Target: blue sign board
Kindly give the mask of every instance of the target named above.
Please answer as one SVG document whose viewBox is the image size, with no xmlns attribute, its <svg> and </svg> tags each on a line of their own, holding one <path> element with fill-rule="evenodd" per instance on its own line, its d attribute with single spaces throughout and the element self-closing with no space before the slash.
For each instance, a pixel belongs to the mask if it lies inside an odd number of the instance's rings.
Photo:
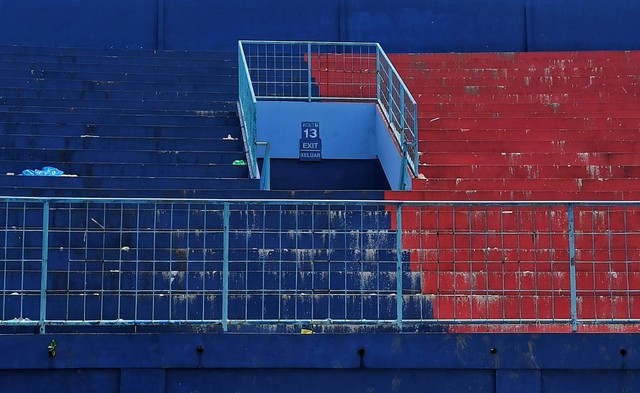
<svg viewBox="0 0 640 393">
<path fill-rule="evenodd" d="M 299 157 L 300 161 L 322 161 L 322 143 L 320 136 L 319 122 L 302 122 L 302 132 L 300 142 Z"/>
</svg>

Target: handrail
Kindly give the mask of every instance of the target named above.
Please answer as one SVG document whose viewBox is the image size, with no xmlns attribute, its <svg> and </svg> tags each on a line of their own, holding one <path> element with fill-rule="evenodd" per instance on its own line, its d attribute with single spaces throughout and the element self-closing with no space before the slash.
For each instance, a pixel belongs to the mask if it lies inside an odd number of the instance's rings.
<svg viewBox="0 0 640 393">
<path fill-rule="evenodd" d="M 255 147 L 257 135 L 256 114 L 256 109 L 257 101 L 251 80 L 250 72 L 246 60 L 241 42 L 238 45 L 238 64 L 239 86 L 239 110 L 240 122 L 242 129 L 249 170 L 251 178 L 258 178 L 259 176 Z"/>
<path fill-rule="evenodd" d="M 416 101 L 390 60 L 380 45 L 376 44 L 378 49 L 377 53 L 378 59 L 377 63 L 378 67 L 377 74 L 382 77 L 378 78 L 379 87 L 384 79 L 383 71 L 388 67 L 388 83 L 390 90 L 387 103 L 383 98 L 382 85 L 379 89 L 377 94 L 379 106 L 382 108 L 387 120 L 391 126 L 401 147 L 403 156 L 407 161 L 414 177 L 418 175 L 419 154 L 418 145 L 418 106 Z M 399 86 L 399 91 L 394 94 L 391 87 L 395 86 L 396 82 Z M 394 101 L 395 94 L 399 95 L 399 102 Z"/>
<path fill-rule="evenodd" d="M 270 142 L 257 142 L 257 146 L 261 146 L 264 147 L 263 155 L 263 162 L 260 179 L 261 181 L 260 185 L 262 190 L 271 190 L 271 180 L 270 182 L 271 177 L 270 160 L 271 160 L 270 153 Z"/>
<path fill-rule="evenodd" d="M 243 77 L 248 79 L 253 88 L 254 97 L 259 100 L 354 101 L 375 101 L 381 109 L 397 143 L 399 151 L 403 158 L 402 167 L 403 174 L 408 166 L 414 177 L 418 175 L 419 156 L 418 145 L 418 113 L 417 104 L 406 85 L 382 48 L 378 43 L 293 41 L 270 41 L 240 40 L 239 44 Z"/>
</svg>

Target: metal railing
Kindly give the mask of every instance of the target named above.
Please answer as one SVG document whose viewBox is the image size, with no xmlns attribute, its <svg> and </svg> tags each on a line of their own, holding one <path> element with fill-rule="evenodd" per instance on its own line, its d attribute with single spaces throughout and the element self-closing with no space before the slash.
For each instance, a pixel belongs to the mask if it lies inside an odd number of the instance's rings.
<svg viewBox="0 0 640 393">
<path fill-rule="evenodd" d="M 0 244 L 0 326 L 36 326 L 43 333 L 47 326 L 219 325 L 223 329 L 260 324 L 290 325 L 389 325 L 398 327 L 419 325 L 563 325 L 576 332 L 584 325 L 640 323 L 640 203 L 446 203 L 381 201 L 64 199 L 4 198 L 0 201 Z"/>
<path fill-rule="evenodd" d="M 255 106 L 255 100 L 355 101 L 372 101 L 377 103 L 396 139 L 406 165 L 410 167 L 414 175 L 418 175 L 418 111 L 416 102 L 391 62 L 378 43 L 291 42 L 281 41 L 239 41 L 240 69 L 240 100 L 244 113 L 250 113 Z M 250 123 L 246 129 L 252 129 Z"/>
<path fill-rule="evenodd" d="M 252 178 L 259 178 L 259 171 L 257 165 L 256 150 L 257 146 L 256 109 L 257 102 L 251 81 L 249 70 L 245 57 L 242 45 L 239 44 L 238 53 L 239 94 L 239 112 L 245 145 L 245 149 L 247 154 L 249 171 Z"/>
</svg>

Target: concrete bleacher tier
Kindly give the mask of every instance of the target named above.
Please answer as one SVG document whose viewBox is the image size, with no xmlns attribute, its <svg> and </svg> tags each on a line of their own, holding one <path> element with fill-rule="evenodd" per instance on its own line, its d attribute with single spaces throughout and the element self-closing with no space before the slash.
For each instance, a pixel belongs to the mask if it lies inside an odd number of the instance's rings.
<svg viewBox="0 0 640 393">
<path fill-rule="evenodd" d="M 237 55 L 230 53 L 170 52 L 0 47 L 0 110 L 2 166 L 0 196 L 75 197 L 312 198 L 441 201 L 619 201 L 637 199 L 640 193 L 638 144 L 640 114 L 637 110 L 636 52 L 616 52 L 485 54 L 400 54 L 390 56 L 420 107 L 420 177 L 413 180 L 413 191 L 383 192 L 261 192 L 245 166 L 232 163 L 245 157 L 237 110 Z M 403 214 L 403 247 L 407 252 L 407 277 L 422 277 L 404 289 L 408 300 L 406 315 L 449 320 L 487 319 L 528 320 L 569 318 L 567 208 L 554 211 L 524 206 L 511 209 L 496 207 L 447 207 L 406 209 Z M 261 245 L 270 252 L 257 253 L 245 246 L 253 240 L 240 236 L 231 247 L 232 289 L 240 291 L 229 313 L 266 319 L 283 319 L 282 309 L 316 310 L 315 318 L 359 319 L 374 309 L 382 319 L 392 319 L 394 306 L 389 293 L 364 298 L 358 297 L 371 281 L 391 289 L 396 267 L 392 248 L 396 225 L 390 211 L 357 212 L 348 220 L 356 226 L 333 222 L 334 214 L 318 208 L 312 215 L 296 209 L 267 216 L 265 208 L 247 209 L 245 214 L 265 214 L 265 231 L 282 229 L 282 216 L 298 224 L 308 221 L 344 231 L 343 243 L 337 243 L 332 257 L 322 256 L 322 245 L 282 247 L 278 233 L 270 240 L 280 247 Z M 640 259 L 638 238 L 629 236 L 622 246 L 588 234 L 596 228 L 614 228 L 617 234 L 640 232 L 638 211 L 613 208 L 576 208 L 576 242 L 580 318 L 640 319 L 638 296 L 624 297 L 640 284 L 640 272 L 627 262 Z M 323 291 L 318 303 L 286 304 L 276 297 L 260 298 L 277 309 L 278 314 L 248 310 L 248 290 L 264 291 L 265 273 L 250 272 L 247 262 L 291 264 L 295 259 L 290 248 L 312 250 L 310 261 L 277 275 L 278 286 Z M 315 60 L 343 66 L 314 76 L 322 95 L 353 95 L 353 89 L 334 90 L 331 80 L 374 83 L 375 73 L 348 75 L 349 58 L 336 62 L 329 56 Z M 379 233 L 378 254 L 369 262 L 349 252 L 352 242 L 348 235 L 369 219 Z M 118 272 L 125 281 L 159 282 L 156 288 L 181 291 L 202 285 L 202 277 L 177 281 L 157 270 Z M 51 289 L 64 291 L 66 280 L 100 280 L 101 289 L 117 291 L 121 283 L 100 266 L 73 276 L 63 272 Z M 177 232 L 168 248 L 159 247 L 148 257 L 130 254 L 145 263 L 163 259 L 182 263 L 184 249 L 198 248 L 204 238 L 187 245 Z M 176 218 L 165 210 L 145 219 L 171 222 L 167 230 L 195 230 L 203 211 L 196 207 Z M 98 237 L 77 260 L 122 260 L 121 244 L 108 245 Z M 58 233 L 52 239 L 51 264 L 64 272 L 73 265 L 66 249 L 73 249 L 70 236 Z M 116 228 L 134 230 L 120 209 L 103 206 L 102 216 Z M 21 170 L 55 166 L 73 177 L 19 177 Z M 354 291 L 351 313 L 341 298 L 331 308 L 336 314 L 325 313 L 333 290 L 343 294 Z M 60 231 L 70 226 L 72 213 L 61 209 L 53 218 Z M 4 246 L 19 257 L 25 240 L 8 237 Z M 21 286 L 22 274 L 17 269 L 8 276 L 6 291 Z M 158 311 L 161 318 L 185 318 L 179 309 Z M 337 272 L 335 263 L 345 265 L 356 260 L 360 270 Z M 90 226 L 87 212 L 72 225 L 76 229 Z M 39 238 L 33 239 L 28 257 L 36 261 Z M 27 276 L 38 283 L 37 262 Z M 106 298 L 107 314 L 119 295 L 115 291 L 112 299 Z M 569 329 L 551 325 L 527 330 Z M 216 263 L 195 270 L 220 270 Z M 141 243 L 135 245 L 150 251 L 155 246 Z M 21 215 L 7 207 L 6 216 Z M 211 289 L 219 285 L 218 276 L 211 281 Z M 35 210 L 33 220 L 37 222 L 42 212 Z M 244 222 L 231 230 L 243 231 Z M 612 297 L 600 298 L 598 292 L 605 292 Z"/>
<path fill-rule="evenodd" d="M 147 197 L 211 197 L 211 190 L 255 190 L 259 188 L 258 180 L 249 179 L 247 166 L 232 164 L 236 160 L 245 160 L 244 148 L 237 111 L 237 56 L 231 53 L 181 52 L 158 52 L 146 50 L 109 50 L 8 47 L 0 47 L 0 121 L 3 137 L 0 143 L 2 174 L 0 194 L 22 196 Z M 51 165 L 72 176 L 55 178 L 18 176 L 24 169 L 36 169 Z"/>
<path fill-rule="evenodd" d="M 638 200 L 640 196 L 640 160 L 638 140 L 640 136 L 640 112 L 638 108 L 638 52 L 562 52 L 558 53 L 449 54 L 412 54 L 392 56 L 392 61 L 418 102 L 420 110 L 420 172 L 425 178 L 414 179 L 412 192 L 387 192 L 387 199 L 438 201 L 615 201 Z M 524 318 L 551 317 L 555 309 L 569 311 L 569 263 L 567 237 L 568 209 L 552 212 L 529 206 L 507 208 L 478 206 L 472 207 L 424 209 L 406 217 L 402 228 L 423 230 L 419 236 L 405 237 L 405 246 L 413 250 L 411 259 L 414 269 L 423 271 L 423 292 L 434 295 L 434 317 L 439 318 Z M 626 299 L 627 292 L 640 285 L 640 272 L 629 261 L 638 260 L 639 238 L 625 235 L 640 230 L 637 210 L 604 206 L 576 208 L 576 260 L 579 315 L 586 318 L 640 318 L 640 302 L 636 295 Z M 467 331 L 506 330 L 502 326 L 455 328 Z M 594 235 L 595 231 L 610 228 L 614 238 Z M 562 331 L 556 326 L 537 327 L 538 331 Z M 469 295 L 453 297 L 454 290 Z M 613 301 L 601 297 L 603 293 L 611 294 Z M 568 314 L 556 314 L 555 318 L 569 318 Z"/>
<path fill-rule="evenodd" d="M 413 187 L 421 200 L 636 200 L 640 195 L 640 146 L 638 141 L 640 121 L 638 106 L 638 52 L 590 52 L 394 55 L 392 61 L 418 102 L 420 109 L 420 131 L 421 172 L 427 179 L 415 179 Z"/>
<path fill-rule="evenodd" d="M 250 179 L 247 165 L 233 165 L 236 160 L 247 160 L 237 110 L 237 54 L 217 53 L 0 47 L 0 149 L 2 153 L 0 195 L 33 197 L 178 198 L 219 199 L 223 198 L 382 199 L 383 192 L 260 191 L 258 179 Z M 122 204 L 67 205 L 51 203 L 48 265 L 49 318 L 60 320 L 218 320 L 222 318 L 222 204 L 165 204 L 142 204 L 133 210 Z M 383 208 L 358 210 L 254 205 L 238 205 L 231 207 L 229 230 L 233 233 L 229 251 L 229 318 L 238 320 L 327 319 L 395 319 L 395 233 L 390 231 L 390 213 Z M 34 205 L 25 210 L 8 203 L 0 207 L 5 235 L 0 241 L 4 249 L 2 293 L 19 293 L 24 296 L 5 297 L 0 315 L 37 321 L 40 297 L 23 289 L 40 287 L 42 234 L 37 230 L 17 233 L 8 227 L 35 228 L 42 225 L 42 207 Z M 418 315 L 430 315 L 429 303 L 420 301 L 419 279 L 408 298 L 407 307 Z M 281 231 L 294 231 L 301 228 L 334 231 L 332 236 L 281 237 Z M 21 176 L 22 170 L 54 166 L 69 176 Z M 366 236 L 358 231 L 365 231 L 376 250 L 359 249 Z M 382 288 L 379 295 L 362 294 Z M 101 295 L 87 298 L 87 290 Z"/>
</svg>

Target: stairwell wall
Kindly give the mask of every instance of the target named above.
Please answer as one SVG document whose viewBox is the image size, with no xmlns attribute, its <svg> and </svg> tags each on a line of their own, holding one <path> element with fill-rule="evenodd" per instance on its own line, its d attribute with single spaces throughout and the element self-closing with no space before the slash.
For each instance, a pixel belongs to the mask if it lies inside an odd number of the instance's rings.
<svg viewBox="0 0 640 393">
<path fill-rule="evenodd" d="M 271 167 L 272 189 L 329 189 L 333 190 L 356 189 L 378 190 L 391 188 L 396 189 L 398 182 L 400 158 L 375 103 L 319 103 L 276 101 L 258 101 L 257 106 L 257 140 L 261 142 L 269 142 L 271 146 Z M 322 155 L 322 161 L 299 161 L 302 139 L 302 122 L 319 122 L 319 133 Z M 391 170 L 387 165 L 396 165 Z M 395 160 L 388 157 L 396 155 Z"/>
</svg>

